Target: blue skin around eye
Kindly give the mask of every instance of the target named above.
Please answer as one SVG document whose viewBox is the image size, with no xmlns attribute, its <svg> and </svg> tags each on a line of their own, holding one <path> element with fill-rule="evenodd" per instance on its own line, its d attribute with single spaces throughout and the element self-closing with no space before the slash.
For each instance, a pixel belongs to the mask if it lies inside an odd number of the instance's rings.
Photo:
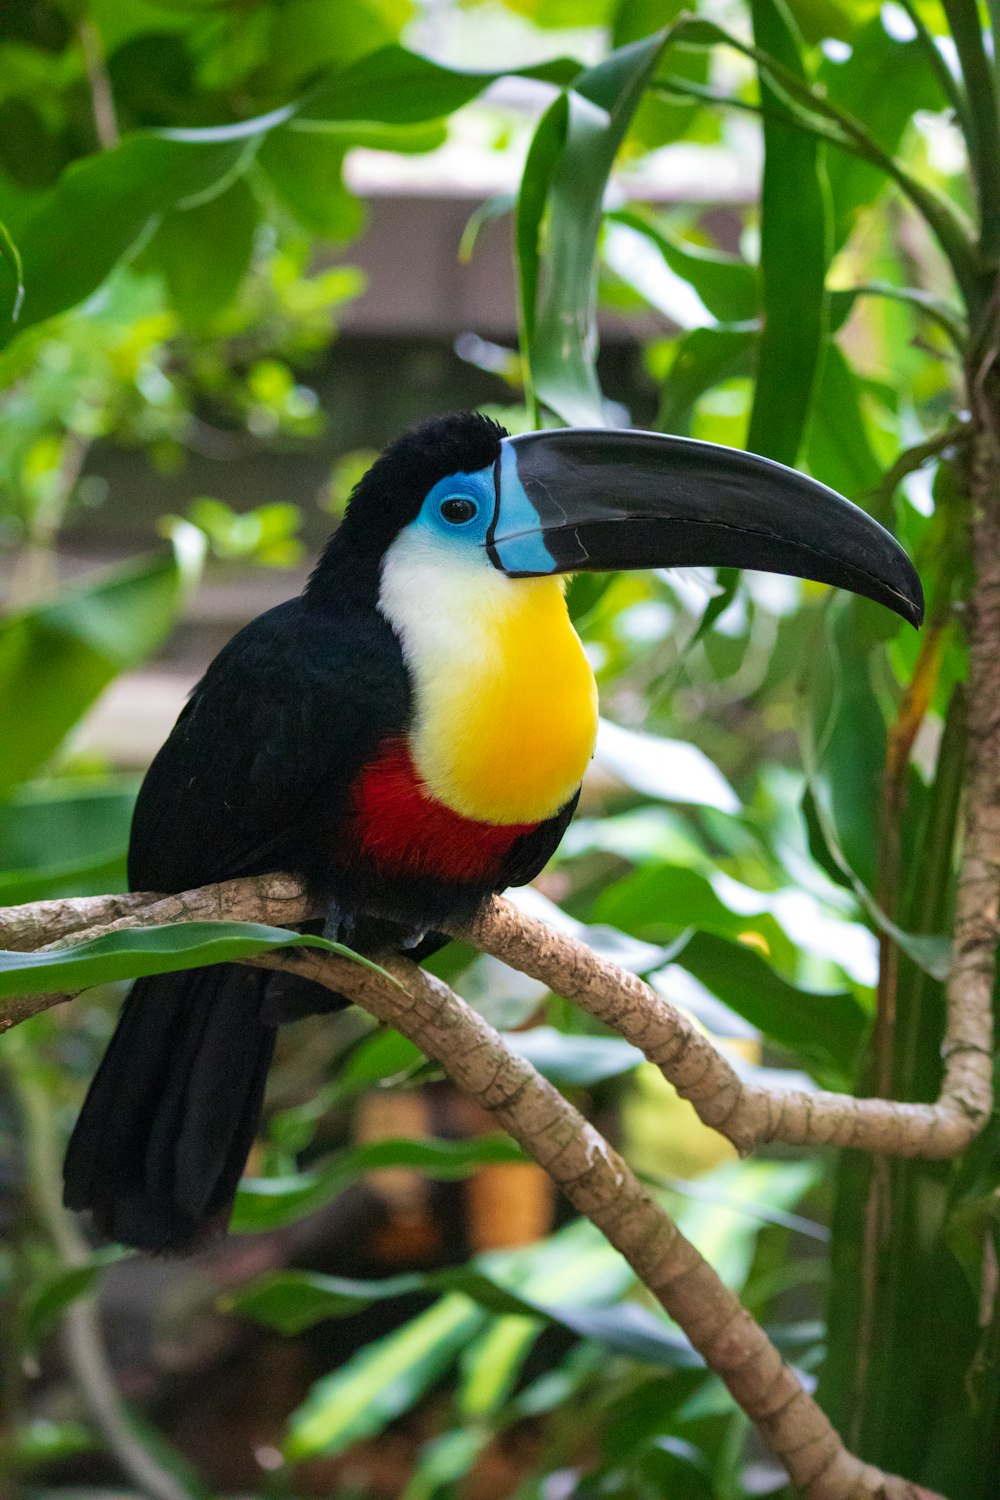
<svg viewBox="0 0 1000 1500">
<path fill-rule="evenodd" d="M 438 481 L 429 491 L 413 524 L 453 543 L 457 546 L 482 547 L 485 543 L 495 504 L 493 467 L 472 473 L 460 472 Z M 440 508 L 443 501 L 452 498 L 471 499 L 477 506 L 476 514 L 469 521 L 458 524 L 446 520 L 441 514 Z"/>
</svg>

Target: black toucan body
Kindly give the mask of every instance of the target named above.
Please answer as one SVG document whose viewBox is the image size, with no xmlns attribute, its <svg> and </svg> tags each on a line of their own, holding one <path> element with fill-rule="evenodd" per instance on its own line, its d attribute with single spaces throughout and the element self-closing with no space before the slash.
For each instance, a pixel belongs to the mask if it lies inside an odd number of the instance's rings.
<svg viewBox="0 0 1000 1500">
<path fill-rule="evenodd" d="M 394 443 L 362 480 L 302 595 L 251 621 L 212 662 L 145 778 L 135 810 L 129 853 L 130 888 L 168 892 L 281 869 L 303 878 L 329 911 L 326 931 L 367 954 L 394 948 L 421 956 L 437 944 L 436 926 L 473 912 L 490 894 L 533 879 L 556 849 L 572 813 L 596 732 L 596 693 L 590 668 L 565 609 L 562 575 L 578 571 L 697 564 L 761 568 L 823 581 L 878 600 L 917 625 L 923 612 L 919 581 L 903 551 L 877 523 L 837 494 L 790 469 L 733 449 L 640 432 L 572 429 L 514 437 L 476 413 L 430 420 Z M 277 1024 L 290 1015 L 329 1004 L 324 992 L 263 971 L 227 965 L 137 981 L 81 1112 L 66 1158 L 65 1202 L 90 1213 L 105 1236 L 151 1251 L 185 1252 L 224 1227 L 257 1125 Z"/>
</svg>

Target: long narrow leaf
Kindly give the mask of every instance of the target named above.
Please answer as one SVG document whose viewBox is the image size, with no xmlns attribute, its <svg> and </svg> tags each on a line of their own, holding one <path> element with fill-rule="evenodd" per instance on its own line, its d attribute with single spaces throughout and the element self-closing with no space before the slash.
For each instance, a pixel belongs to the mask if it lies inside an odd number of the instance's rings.
<svg viewBox="0 0 1000 1500">
<path fill-rule="evenodd" d="M 316 947 L 350 958 L 381 973 L 377 966 L 359 957 L 343 945 L 264 924 L 233 922 L 187 922 L 113 931 L 73 947 L 31 952 L 0 950 L 0 998 L 60 991 L 73 992 L 101 984 L 239 960 L 284 947 Z"/>
<path fill-rule="evenodd" d="M 482 1165 L 523 1161 L 523 1154 L 511 1140 L 501 1135 L 484 1135 L 464 1141 L 423 1140 L 386 1140 L 357 1145 L 314 1170 L 277 1178 L 244 1179 L 240 1186 L 230 1227 L 235 1232 L 249 1232 L 277 1228 L 298 1220 L 330 1202 L 366 1172 L 392 1167 L 407 1167 L 439 1180 L 461 1179 Z"/>
<path fill-rule="evenodd" d="M 670 33 L 662 32 L 621 48 L 574 80 L 573 91 L 555 104 L 542 121 L 526 165 L 519 208 L 518 250 L 527 259 L 521 270 L 523 335 L 535 398 L 564 422 L 586 425 L 604 424 L 602 397 L 596 373 L 596 253 L 604 192 L 614 159 Z M 538 234 L 543 204 L 549 209 L 544 259 L 538 260 Z"/>
<path fill-rule="evenodd" d="M 756 318 L 761 310 L 757 277 L 753 266 L 742 260 L 675 237 L 651 213 L 629 207 L 606 214 L 608 221 L 622 224 L 641 234 L 655 246 L 668 266 L 691 286 L 709 312 L 722 323 L 746 323 Z"/>
<path fill-rule="evenodd" d="M 795 465 L 811 412 L 825 330 L 825 281 L 829 250 L 828 216 L 819 143 L 785 124 L 766 118 L 763 126 L 765 155 L 761 202 L 760 263 L 764 323 L 759 342 L 756 380 L 747 443 L 751 450 L 790 465 Z M 805 80 L 793 26 L 780 0 L 751 0 L 755 35 L 758 45 Z M 760 84 L 763 103 L 774 102 L 767 75 L 761 70 Z"/>
<path fill-rule="evenodd" d="M 1000 256 L 1000 119 L 996 79 L 986 53 L 977 0 L 943 0 L 943 5 L 958 54 L 968 98 L 967 135 L 972 173 L 975 182 L 980 214 L 980 250 L 987 263 L 993 265 Z"/>
</svg>

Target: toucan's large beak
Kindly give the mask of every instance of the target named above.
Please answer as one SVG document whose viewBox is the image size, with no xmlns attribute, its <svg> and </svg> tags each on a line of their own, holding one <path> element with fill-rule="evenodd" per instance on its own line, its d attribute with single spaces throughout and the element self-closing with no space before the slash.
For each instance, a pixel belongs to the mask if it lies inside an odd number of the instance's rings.
<svg viewBox="0 0 1000 1500">
<path fill-rule="evenodd" d="M 728 566 L 783 573 L 835 585 L 880 602 L 918 626 L 924 614 L 920 580 L 901 546 L 875 520 L 836 492 L 790 468 L 753 454 L 696 440 L 628 430 L 562 429 L 504 438 L 496 468 L 496 508 L 486 543 L 492 564 L 514 578 L 557 573 L 697 565 Z"/>
</svg>

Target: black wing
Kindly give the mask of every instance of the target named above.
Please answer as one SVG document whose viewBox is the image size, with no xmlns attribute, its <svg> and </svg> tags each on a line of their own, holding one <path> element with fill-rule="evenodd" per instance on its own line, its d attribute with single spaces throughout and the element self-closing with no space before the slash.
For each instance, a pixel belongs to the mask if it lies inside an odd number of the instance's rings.
<svg viewBox="0 0 1000 1500">
<path fill-rule="evenodd" d="M 528 884 L 539 874 L 557 849 L 579 802 L 580 791 L 579 787 L 572 798 L 551 818 L 540 824 L 529 833 L 524 835 L 512 846 L 506 859 L 496 889 L 500 891 L 508 887 Z"/>
<path fill-rule="evenodd" d="M 129 853 L 130 888 L 172 891 L 282 868 L 319 881 L 333 858 L 338 827 L 352 782 L 386 737 L 404 732 L 409 716 L 409 685 L 398 643 L 387 623 L 373 608 L 320 609 L 297 598 L 255 619 L 228 644 L 210 666 L 147 773 L 134 812 Z"/>
</svg>

